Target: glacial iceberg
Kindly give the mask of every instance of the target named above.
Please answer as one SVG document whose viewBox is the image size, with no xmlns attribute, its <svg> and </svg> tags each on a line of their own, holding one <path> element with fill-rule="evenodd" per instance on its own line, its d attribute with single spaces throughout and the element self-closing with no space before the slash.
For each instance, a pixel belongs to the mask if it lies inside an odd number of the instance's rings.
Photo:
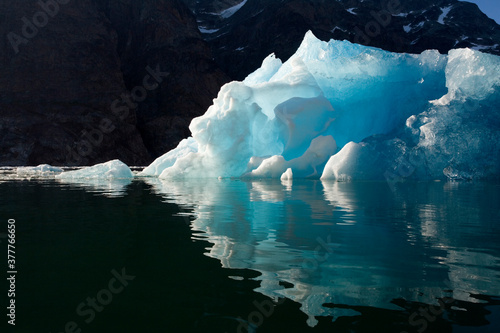
<svg viewBox="0 0 500 333">
<path fill-rule="evenodd" d="M 408 177 L 423 179 L 497 177 L 500 173 L 500 121 L 499 112 L 500 58 L 468 49 L 451 50 L 448 56 L 429 49 L 419 55 L 393 53 L 344 41 L 322 42 L 309 31 L 296 53 L 284 64 L 272 54 L 264 60 L 262 66 L 241 82 L 231 82 L 222 87 L 213 104 L 203 116 L 193 119 L 190 125 L 192 137 L 180 143 L 178 147 L 159 158 L 140 174 L 165 178 L 245 177 L 254 178 L 280 178 L 285 172 L 294 178 L 315 178 L 344 180 L 357 179 L 386 179 L 397 180 Z"/>
</svg>

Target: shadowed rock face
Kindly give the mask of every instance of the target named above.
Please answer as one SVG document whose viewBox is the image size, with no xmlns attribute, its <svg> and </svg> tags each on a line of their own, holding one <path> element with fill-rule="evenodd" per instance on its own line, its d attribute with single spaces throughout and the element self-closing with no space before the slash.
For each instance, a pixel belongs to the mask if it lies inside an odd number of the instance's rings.
<svg viewBox="0 0 500 333">
<path fill-rule="evenodd" d="M 156 157 L 175 147 L 180 140 L 190 135 L 188 128 L 191 119 L 204 113 L 218 93 L 220 86 L 229 80 L 212 59 L 210 48 L 200 35 L 196 21 L 190 10 L 180 1 L 119 1 L 115 0 L 110 2 L 107 12 L 112 24 L 118 32 L 118 52 L 122 64 L 121 68 L 127 88 L 131 91 L 137 86 L 141 86 L 147 73 L 146 66 L 169 73 L 160 86 L 148 93 L 147 99 L 137 105 L 137 127 L 146 146 L 152 157 Z"/>
<path fill-rule="evenodd" d="M 241 79 L 261 65 L 263 58 L 274 51 L 284 61 L 295 51 L 307 30 L 311 30 L 321 39 L 344 39 L 397 52 L 419 52 L 433 47 L 444 53 L 452 48 L 479 47 L 485 52 L 500 54 L 500 27 L 480 12 L 476 5 L 454 0 L 386 0 L 382 1 L 364 0 L 327 1 L 321 0 L 249 0 L 232 16 L 219 15 L 225 10 L 239 4 L 241 0 L 41 0 L 42 5 L 36 1 L 20 0 L 0 0 L 0 33 L 3 37 L 0 47 L 0 165 L 33 165 L 44 163 L 59 165 L 86 165 L 118 158 L 130 165 L 143 165 L 177 145 L 179 141 L 189 135 L 188 126 L 192 118 L 204 113 L 223 84 L 232 79 Z M 383 16 L 392 9 L 392 16 Z"/>
<path fill-rule="evenodd" d="M 149 156 L 135 125 L 135 113 L 122 120 L 110 113 L 109 106 L 115 98 L 126 91 L 120 67 L 120 61 L 116 52 L 117 35 L 107 18 L 88 0 L 71 2 L 66 5 L 59 5 L 59 9 L 53 17 L 38 15 L 47 19 L 45 26 L 38 28 L 31 23 L 35 14 L 40 13 L 41 7 L 31 1 L 8 0 L 0 2 L 1 21 L 0 26 L 2 37 L 13 31 L 16 35 L 11 34 L 0 43 L 0 117 L 1 137 L 0 141 L 1 165 L 35 164 L 45 162 L 64 164 L 74 162 L 86 163 L 115 156 L 134 162 L 145 161 Z M 96 134 L 94 146 L 80 145 L 80 153 L 72 157 L 71 151 L 76 151 L 76 143 L 80 141 L 83 130 L 91 131 L 99 126 L 102 119 L 108 119 L 115 125 L 116 129 L 102 137 Z"/>
<path fill-rule="evenodd" d="M 131 165 L 147 164 L 155 157 L 169 149 L 188 134 L 187 126 L 192 118 L 203 113 L 216 95 L 219 88 L 227 79 L 211 59 L 209 47 L 201 38 L 194 17 L 184 4 L 178 1 L 120 1 L 116 0 L 104 1 L 80 0 L 50 6 L 49 11 L 54 17 L 40 13 L 42 9 L 36 2 L 24 0 L 6 0 L 0 2 L 0 30 L 5 39 L 0 45 L 0 165 L 20 165 L 46 163 L 60 165 L 91 164 L 117 158 Z M 40 27 L 33 25 L 33 18 Z M 130 100 L 126 97 L 134 92 Z"/>
</svg>

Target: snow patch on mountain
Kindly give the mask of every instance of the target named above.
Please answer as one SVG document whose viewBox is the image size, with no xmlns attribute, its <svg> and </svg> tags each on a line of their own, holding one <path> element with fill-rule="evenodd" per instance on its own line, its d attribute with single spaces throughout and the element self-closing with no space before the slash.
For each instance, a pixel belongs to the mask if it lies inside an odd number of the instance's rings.
<svg viewBox="0 0 500 333">
<path fill-rule="evenodd" d="M 438 23 L 445 25 L 444 20 L 446 18 L 453 7 L 454 6 L 449 6 L 447 7 L 441 8 L 442 12 L 438 19 Z"/>
<path fill-rule="evenodd" d="M 228 18 L 232 16 L 244 6 L 247 2 L 247 0 L 243 0 L 242 2 L 219 13 L 220 16 L 224 18 Z"/>
</svg>

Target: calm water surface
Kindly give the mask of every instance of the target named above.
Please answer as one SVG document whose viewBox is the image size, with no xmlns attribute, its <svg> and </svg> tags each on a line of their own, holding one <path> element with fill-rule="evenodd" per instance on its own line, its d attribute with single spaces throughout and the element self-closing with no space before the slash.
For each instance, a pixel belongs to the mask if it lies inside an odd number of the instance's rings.
<svg viewBox="0 0 500 333">
<path fill-rule="evenodd" d="M 21 179 L 4 169 L 0 184 L 1 224 L 0 247 L 6 253 L 6 219 L 16 219 L 17 243 L 17 324 L 13 332 L 64 332 L 68 322 L 84 332 L 458 332 L 499 332 L 500 325 L 500 184 L 492 182 L 460 183 L 441 182 L 403 183 L 392 189 L 384 182 L 355 182 L 349 183 L 296 180 L 292 182 L 225 180 L 170 181 L 147 178 L 130 181 L 63 183 L 50 179 Z M 118 293 L 110 281 L 124 271 L 130 278 Z M 98 303 L 92 308 L 93 297 Z"/>
</svg>

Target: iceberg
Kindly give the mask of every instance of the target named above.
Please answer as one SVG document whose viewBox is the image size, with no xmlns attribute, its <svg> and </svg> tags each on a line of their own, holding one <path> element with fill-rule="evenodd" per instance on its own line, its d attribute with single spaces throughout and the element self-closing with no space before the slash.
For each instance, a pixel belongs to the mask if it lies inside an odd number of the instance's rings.
<svg viewBox="0 0 500 333">
<path fill-rule="evenodd" d="M 139 175 L 166 178 L 291 178 L 316 178 L 342 180 L 367 179 L 399 179 L 403 178 L 432 179 L 450 178 L 454 179 L 496 177 L 500 174 L 500 120 L 499 113 L 500 57 L 466 49 L 452 50 L 447 56 L 430 49 L 418 55 L 393 53 L 344 41 L 321 42 L 309 31 L 296 53 L 284 63 L 272 54 L 263 61 L 262 66 L 244 80 L 231 82 L 222 87 L 217 97 L 204 115 L 194 119 L 190 125 L 191 137 L 181 142 L 176 148 L 159 158 Z"/>
</svg>

